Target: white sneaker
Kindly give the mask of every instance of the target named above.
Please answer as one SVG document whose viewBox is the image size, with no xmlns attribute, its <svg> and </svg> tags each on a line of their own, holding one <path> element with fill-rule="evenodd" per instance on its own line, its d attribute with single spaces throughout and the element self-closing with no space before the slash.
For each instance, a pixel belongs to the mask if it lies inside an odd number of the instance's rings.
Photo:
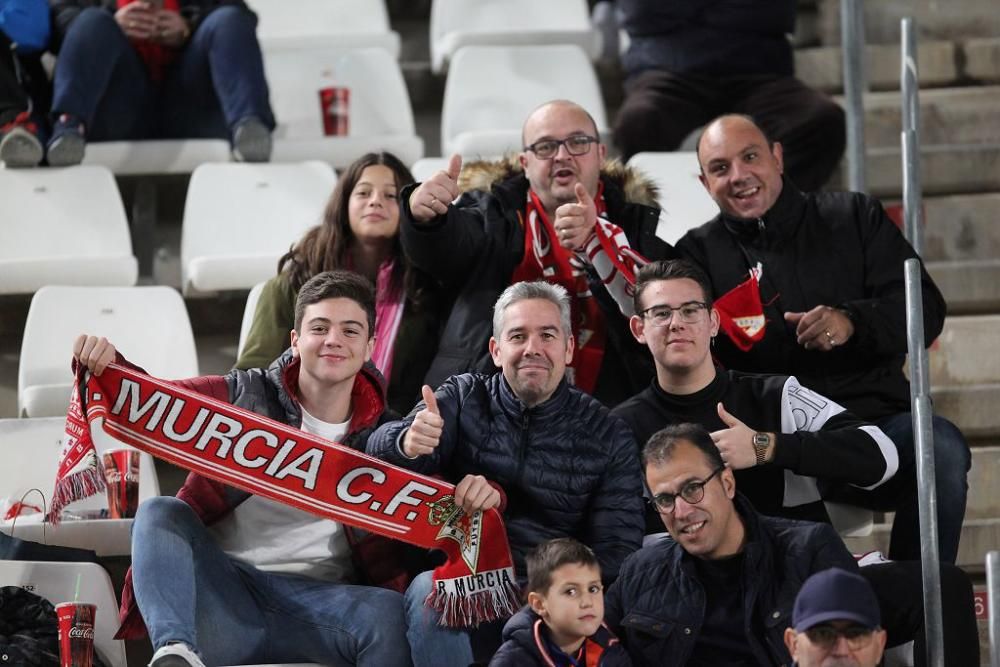
<svg viewBox="0 0 1000 667">
<path fill-rule="evenodd" d="M 148 667 L 206 667 L 199 656 L 188 645 L 181 643 L 166 644 L 156 651 L 151 660 Z"/>
</svg>

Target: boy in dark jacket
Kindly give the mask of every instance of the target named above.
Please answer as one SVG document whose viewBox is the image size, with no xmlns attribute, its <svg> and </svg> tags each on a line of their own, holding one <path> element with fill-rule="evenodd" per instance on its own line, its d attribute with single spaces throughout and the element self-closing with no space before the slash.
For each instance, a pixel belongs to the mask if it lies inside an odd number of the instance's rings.
<svg viewBox="0 0 1000 667">
<path fill-rule="evenodd" d="M 530 609 L 523 610 L 508 622 L 503 631 L 504 643 L 491 662 L 491 667 L 535 665 L 542 667 L 569 667 L 631 665 L 629 658 L 615 636 L 603 625 L 603 589 L 599 564 L 593 550 L 572 538 L 558 538 L 539 545 L 527 558 L 528 578 L 528 602 Z"/>
</svg>

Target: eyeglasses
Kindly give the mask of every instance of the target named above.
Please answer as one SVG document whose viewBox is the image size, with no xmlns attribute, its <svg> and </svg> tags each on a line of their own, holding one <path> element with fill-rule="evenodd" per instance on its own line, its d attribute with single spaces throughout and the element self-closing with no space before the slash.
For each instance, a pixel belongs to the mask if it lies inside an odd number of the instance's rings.
<svg viewBox="0 0 1000 667">
<path fill-rule="evenodd" d="M 838 628 L 831 625 L 823 624 L 806 629 L 805 633 L 811 643 L 820 649 L 829 651 L 833 649 L 841 637 L 845 638 L 849 649 L 854 650 L 862 649 L 868 646 L 872 639 L 874 630 L 860 625 L 849 625 L 843 628 Z"/>
<path fill-rule="evenodd" d="M 590 151 L 591 144 L 598 143 L 598 139 L 592 136 L 584 135 L 574 135 L 562 140 L 549 139 L 538 141 L 524 148 L 524 150 L 531 151 L 540 159 L 550 159 L 556 156 L 560 146 L 565 146 L 569 154 L 573 156 L 578 156 L 586 154 Z"/>
<path fill-rule="evenodd" d="M 699 322 L 702 318 L 703 312 L 707 311 L 708 306 L 705 302 L 691 301 L 674 308 L 667 305 L 656 305 L 639 312 L 638 316 L 651 321 L 652 326 L 661 327 L 669 325 L 675 313 L 679 316 L 681 322 L 691 324 Z"/>
<path fill-rule="evenodd" d="M 661 493 L 656 495 L 649 501 L 658 512 L 666 514 L 674 512 L 676 499 L 678 495 L 689 504 L 698 504 L 703 500 L 705 492 L 704 488 L 708 483 L 713 478 L 725 469 L 724 465 L 715 470 L 707 477 L 699 481 L 691 481 L 684 485 L 678 494 Z"/>
</svg>

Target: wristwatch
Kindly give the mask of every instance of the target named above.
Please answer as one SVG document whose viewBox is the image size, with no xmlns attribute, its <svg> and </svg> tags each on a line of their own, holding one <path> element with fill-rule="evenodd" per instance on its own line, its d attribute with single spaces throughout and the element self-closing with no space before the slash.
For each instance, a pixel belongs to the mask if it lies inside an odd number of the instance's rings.
<svg viewBox="0 0 1000 667">
<path fill-rule="evenodd" d="M 756 457 L 756 465 L 761 465 L 767 462 L 766 456 L 772 441 L 770 433 L 758 432 L 753 435 L 752 442 Z"/>
</svg>

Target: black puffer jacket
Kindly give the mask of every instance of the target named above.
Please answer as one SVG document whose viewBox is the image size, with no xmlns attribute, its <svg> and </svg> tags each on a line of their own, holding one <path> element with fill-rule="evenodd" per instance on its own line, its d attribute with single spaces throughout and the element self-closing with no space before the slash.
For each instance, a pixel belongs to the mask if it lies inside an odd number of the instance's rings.
<svg viewBox="0 0 1000 667">
<path fill-rule="evenodd" d="M 623 59 L 623 67 L 629 76 L 650 68 L 663 69 L 674 73 L 728 76 L 754 74 L 789 75 L 793 73 L 792 49 L 786 35 L 794 31 L 797 0 L 714 0 L 710 2 L 693 2 L 689 0 L 618 0 L 617 5 L 623 16 L 623 25 L 630 37 L 630 47 Z"/>
<path fill-rule="evenodd" d="M 623 564 L 619 578 L 609 590 L 605 600 L 605 622 L 626 646 L 635 666 L 685 665 L 695 645 L 705 615 L 706 593 L 697 577 L 693 560 L 674 539 L 664 538 L 634 554 Z M 734 502 L 747 530 L 744 552 L 744 606 L 753 612 L 752 626 L 764 628 L 764 637 L 757 637 L 764 648 L 755 650 L 760 665 L 789 665 L 791 660 L 783 641 L 784 629 L 789 627 L 795 598 L 803 582 L 814 573 L 834 566 L 856 572 L 857 564 L 833 528 L 827 524 L 800 522 L 761 515 L 738 493 Z"/>
<path fill-rule="evenodd" d="M 0 665 L 18 665 L 24 667 L 59 667 L 59 652 L 56 615 L 52 603 L 18 586 L 2 586 L 0 590 Z"/>
<path fill-rule="evenodd" d="M 741 221 L 721 215 L 688 233 L 677 243 L 677 249 L 707 272 L 715 300 L 746 280 L 751 266 L 761 263 L 760 295 L 766 321 L 764 338 L 744 353 L 724 335 L 716 337 L 715 356 L 727 368 L 746 372 L 794 375 L 805 386 L 832 399 L 860 418 L 870 420 L 909 410 L 909 385 L 901 370 L 907 348 L 903 263 L 917 255 L 876 200 L 861 193 L 837 192 L 802 194 L 785 178 L 779 199 L 760 221 Z M 807 311 L 819 305 L 843 308 L 851 317 L 856 331 L 848 343 L 829 352 L 807 350 L 796 342 L 795 326 L 785 323 L 784 311 Z M 924 333 L 928 345 L 941 333 L 946 313 L 945 301 L 929 275 L 922 269 Z"/>
<path fill-rule="evenodd" d="M 502 375 L 463 374 L 452 377 L 434 392 L 445 427 L 435 453 L 408 460 L 396 443 L 423 404 L 419 404 L 406 419 L 381 426 L 368 440 L 368 453 L 385 461 L 426 474 L 439 474 L 454 484 L 468 474 L 479 474 L 500 485 L 508 497 L 504 518 L 517 573 L 525 576 L 524 557 L 537 544 L 556 537 L 573 537 L 590 546 L 596 553 L 606 582 L 614 579 L 624 558 L 640 546 L 643 532 L 642 484 L 635 442 L 624 422 L 613 416 L 598 401 L 562 381 L 549 401 L 528 409 L 512 391 Z"/>
<path fill-rule="evenodd" d="M 529 184 L 516 161 L 467 163 L 458 184 L 464 193 L 446 214 L 426 223 L 416 223 L 408 207 L 409 196 L 418 183 L 403 189 L 400 195 L 401 243 L 414 265 L 454 291 L 457 297 L 441 338 L 437 354 L 427 374 L 425 382 L 436 387 L 451 375 L 473 371 L 488 374 L 496 371 L 488 352 L 493 306 L 523 258 L 525 239 L 522 220 Z M 665 259 L 677 256 L 671 246 L 656 236 L 659 214 L 655 186 L 632 170 L 610 162 L 601 169 L 608 220 L 622 228 L 632 248 L 650 260 Z M 655 373 L 650 355 L 630 334 L 628 323 L 594 271 L 589 277 L 591 290 L 606 316 L 608 343 L 594 394 L 607 405 L 616 405 L 644 388 Z"/>
<path fill-rule="evenodd" d="M 547 645 L 550 631 L 541 618 L 528 607 L 520 611 L 507 622 L 503 629 L 503 645 L 490 661 L 489 667 L 548 667 L 567 664 L 566 656 L 553 656 Z M 623 647 L 614 635 L 606 626 L 602 625 L 595 634 L 586 639 L 586 665 L 600 667 L 631 667 L 632 663 Z"/>
</svg>

